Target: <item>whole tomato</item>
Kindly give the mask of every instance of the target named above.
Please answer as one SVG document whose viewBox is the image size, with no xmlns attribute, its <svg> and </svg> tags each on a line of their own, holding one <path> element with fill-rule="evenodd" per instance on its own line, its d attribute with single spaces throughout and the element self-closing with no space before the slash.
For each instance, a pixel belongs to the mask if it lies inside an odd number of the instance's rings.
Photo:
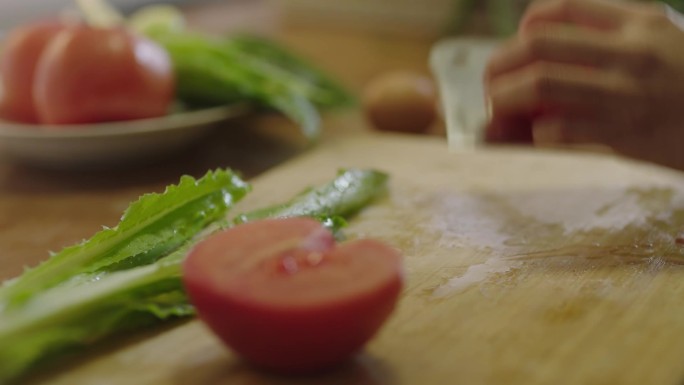
<svg viewBox="0 0 684 385">
<path fill-rule="evenodd" d="M 37 123 L 38 119 L 33 100 L 33 90 L 34 76 L 36 65 L 45 48 L 53 37 L 60 31 L 65 28 L 65 25 L 55 20 L 47 20 L 24 25 L 12 30 L 2 44 L 2 49 L 0 59 L 0 80 L 2 92 L 0 92 L 0 117 L 9 120 L 27 123 Z"/>
<path fill-rule="evenodd" d="M 37 63 L 33 86 L 34 103 L 39 122 L 47 124 L 76 124 L 148 118 L 166 114 L 174 96 L 174 75 L 171 61 L 166 51 L 155 43 L 123 28 L 98 28 L 80 25 L 64 29 L 51 39 Z"/>
</svg>

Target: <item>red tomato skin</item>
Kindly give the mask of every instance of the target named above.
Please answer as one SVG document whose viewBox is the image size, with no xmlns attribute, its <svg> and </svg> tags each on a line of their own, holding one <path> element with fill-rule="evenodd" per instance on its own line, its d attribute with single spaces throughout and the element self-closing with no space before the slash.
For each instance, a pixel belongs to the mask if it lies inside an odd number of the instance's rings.
<svg viewBox="0 0 684 385">
<path fill-rule="evenodd" d="M 234 283 L 221 287 L 209 284 L 198 262 L 205 250 L 193 250 L 186 261 L 184 268 L 184 281 L 192 303 L 196 306 L 198 315 L 225 344 L 255 366 L 280 373 L 298 374 L 322 371 L 343 363 L 362 349 L 367 342 L 376 334 L 395 308 L 403 283 L 399 252 L 375 240 L 360 240 L 346 243 L 337 247 L 332 246 L 323 254 L 332 260 L 354 256 L 387 258 L 395 270 L 370 291 L 348 295 L 334 296 L 328 301 L 318 301 L 314 304 L 288 303 L 267 303 L 248 297 L 249 287 L 240 285 L 241 276 L 225 277 Z M 265 274 L 279 274 L 277 269 L 267 268 Z M 323 283 L 320 288 L 311 289 L 328 290 Z"/>
<path fill-rule="evenodd" d="M 46 20 L 21 26 L 11 31 L 3 43 L 0 59 L 0 80 L 2 92 L 0 92 L 0 117 L 7 120 L 25 123 L 39 123 L 33 100 L 33 85 L 36 65 L 45 48 L 53 37 L 59 32 L 64 29 L 65 25 L 55 20 Z"/>
<path fill-rule="evenodd" d="M 171 61 L 165 50 L 155 43 L 121 28 L 102 29 L 83 25 L 62 31 L 52 39 L 38 62 L 33 90 L 35 103 L 40 122 L 46 124 L 80 124 L 148 118 L 166 115 L 173 98 L 175 84 Z"/>
</svg>

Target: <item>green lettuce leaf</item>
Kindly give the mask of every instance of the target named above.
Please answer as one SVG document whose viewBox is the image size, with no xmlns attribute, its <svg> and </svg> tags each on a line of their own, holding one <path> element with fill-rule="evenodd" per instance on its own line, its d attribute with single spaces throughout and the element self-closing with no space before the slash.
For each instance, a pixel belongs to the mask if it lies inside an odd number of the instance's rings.
<svg viewBox="0 0 684 385">
<path fill-rule="evenodd" d="M 82 243 L 64 249 L 33 269 L 28 270 L 18 278 L 7 283 L 0 290 L 0 309 L 19 305 L 40 290 L 56 285 L 78 274 L 94 273 L 104 271 L 114 271 L 150 263 L 173 251 L 185 243 L 208 225 L 224 218 L 229 208 L 249 191 L 249 185 L 229 170 L 209 171 L 205 176 L 198 180 L 188 176 L 183 176 L 178 184 L 170 186 L 163 192 L 144 195 L 124 212 L 120 222 L 116 227 L 104 229 Z"/>
<path fill-rule="evenodd" d="M 89 345 L 115 332 L 120 333 L 152 324 L 164 319 L 193 314 L 194 310 L 189 304 L 181 284 L 181 265 L 177 261 L 165 262 L 160 261 L 153 264 L 126 270 L 94 276 L 92 280 L 82 279 L 55 287 L 31 298 L 18 310 L 4 312 L 0 317 L 0 383 L 10 380 L 25 371 L 38 361 L 70 349 Z"/>
<path fill-rule="evenodd" d="M 301 216 L 310 216 L 340 224 L 339 217 L 347 217 L 354 214 L 386 191 L 388 178 L 386 173 L 370 169 L 347 169 L 339 171 L 337 177 L 330 182 L 317 188 L 309 189 L 303 191 L 288 202 L 261 209 L 248 213 L 238 215 L 233 221 L 237 224 L 265 218 Z"/>
<path fill-rule="evenodd" d="M 177 97 L 184 103 L 190 106 L 209 106 L 243 102 L 279 111 L 298 124 L 305 137 L 313 142 L 320 136 L 320 116 L 315 103 L 311 98 L 315 89 L 310 83 L 268 61 L 242 51 L 225 40 L 188 32 L 167 32 L 149 35 L 152 39 L 165 48 L 172 60 L 177 81 L 176 90 Z"/>
<path fill-rule="evenodd" d="M 298 82 L 302 82 L 307 85 L 305 92 L 307 96 L 316 106 L 324 108 L 332 108 L 356 105 L 357 99 L 335 80 L 312 64 L 285 47 L 272 40 L 258 36 L 242 34 L 230 37 L 225 41 L 228 46 L 258 60 L 270 63 L 286 73 Z"/>
</svg>

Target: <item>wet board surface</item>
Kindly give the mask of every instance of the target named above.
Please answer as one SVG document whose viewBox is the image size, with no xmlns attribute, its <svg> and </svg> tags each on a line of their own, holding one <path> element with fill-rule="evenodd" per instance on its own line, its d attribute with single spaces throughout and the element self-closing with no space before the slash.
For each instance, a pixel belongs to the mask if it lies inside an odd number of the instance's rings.
<svg viewBox="0 0 684 385">
<path fill-rule="evenodd" d="M 363 354 L 337 371 L 311 378 L 287 378 L 261 373 L 240 362 L 195 319 L 163 327 L 153 332 L 107 343 L 28 381 L 32 384 L 401 384 L 680 384 L 684 379 L 684 251 L 679 232 L 684 232 L 684 174 L 611 156 L 501 148 L 449 154 L 443 139 L 365 135 L 329 143 L 254 180 L 254 190 L 237 210 L 255 208 L 287 199 L 305 187 L 330 180 L 337 169 L 352 166 L 378 168 L 391 174 L 389 195 L 355 217 L 345 231 L 350 238 L 371 237 L 385 240 L 404 252 L 407 282 L 399 308 Z"/>
</svg>

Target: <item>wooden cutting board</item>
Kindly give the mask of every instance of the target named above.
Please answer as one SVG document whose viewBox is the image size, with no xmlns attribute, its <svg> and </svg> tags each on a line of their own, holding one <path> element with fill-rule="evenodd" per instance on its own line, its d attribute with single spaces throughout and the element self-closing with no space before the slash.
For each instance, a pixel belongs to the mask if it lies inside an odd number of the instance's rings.
<svg viewBox="0 0 684 385">
<path fill-rule="evenodd" d="M 684 380 L 684 294 L 684 238 L 678 238 L 684 229 L 684 174 L 608 156 L 505 148 L 450 154 L 441 139 L 386 136 L 358 136 L 321 147 L 254 180 L 254 191 L 239 207 L 246 209 L 285 200 L 305 187 L 329 180 L 339 167 L 375 167 L 391 173 L 390 195 L 357 216 L 346 231 L 349 236 L 381 238 L 403 250 L 408 281 L 399 307 L 387 325 L 356 360 L 339 370 L 316 378 L 284 378 L 258 372 L 241 363 L 195 320 L 102 346 L 87 353 L 88 358 L 66 362 L 30 384 L 187 384 L 408 384 L 412 385 L 481 384 L 640 384 L 678 385 Z"/>
</svg>

